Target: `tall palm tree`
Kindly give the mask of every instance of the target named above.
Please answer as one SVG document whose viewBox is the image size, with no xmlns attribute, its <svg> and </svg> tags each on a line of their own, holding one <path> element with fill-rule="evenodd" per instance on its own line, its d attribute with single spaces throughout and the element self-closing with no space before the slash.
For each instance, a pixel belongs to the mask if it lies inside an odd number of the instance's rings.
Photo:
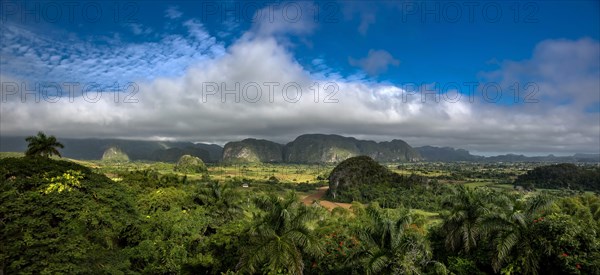
<svg viewBox="0 0 600 275">
<path fill-rule="evenodd" d="M 313 209 L 302 204 L 296 194 L 292 192 L 282 198 L 272 195 L 255 199 L 255 204 L 262 212 L 254 217 L 254 223 L 248 231 L 249 243 L 238 264 L 238 268 L 248 273 L 265 272 L 284 272 L 292 274 L 302 274 L 304 266 L 303 255 L 318 256 L 322 254 L 322 248 L 319 240 L 308 224 L 318 219 L 318 212 Z"/>
<path fill-rule="evenodd" d="M 391 216 L 389 212 L 385 212 L 376 205 L 372 205 L 367 208 L 366 212 L 370 220 L 365 227 L 359 228 L 357 233 L 363 249 L 351 257 L 349 260 L 361 264 L 365 269 L 366 274 L 418 274 L 422 273 L 422 269 L 431 264 L 437 269 L 441 267 L 445 270 L 444 266 L 431 260 L 432 254 L 424 236 L 415 223 L 412 216 L 407 209 L 401 209 L 398 217 Z"/>
<path fill-rule="evenodd" d="M 61 155 L 57 148 L 64 148 L 63 144 L 57 141 L 57 139 L 53 136 L 47 136 L 41 131 L 35 136 L 30 136 L 25 139 L 28 143 L 28 147 L 25 153 L 26 156 L 38 156 L 49 157 L 53 155 L 57 155 L 57 156 L 61 157 Z"/>
<path fill-rule="evenodd" d="M 488 224 L 492 225 L 495 230 L 495 237 L 494 242 L 496 246 L 497 253 L 492 261 L 492 266 L 497 273 L 509 256 L 514 256 L 519 258 L 521 272 L 525 274 L 536 274 L 540 266 L 540 260 L 544 251 L 537 251 L 534 248 L 535 234 L 532 228 L 545 211 L 551 207 L 552 202 L 547 196 L 539 195 L 525 200 L 514 200 L 511 206 L 495 214 L 488 218 Z"/>
</svg>

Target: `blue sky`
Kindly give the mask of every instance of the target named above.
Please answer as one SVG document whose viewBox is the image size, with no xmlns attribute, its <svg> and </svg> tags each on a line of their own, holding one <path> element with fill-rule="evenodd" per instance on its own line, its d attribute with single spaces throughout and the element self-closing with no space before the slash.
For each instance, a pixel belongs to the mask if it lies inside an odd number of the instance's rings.
<svg viewBox="0 0 600 275">
<path fill-rule="evenodd" d="M 379 140 L 402 138 L 414 145 L 455 146 L 482 153 L 499 152 L 547 153 L 598 152 L 600 148 L 599 66 L 600 7 L 598 1 L 555 1 L 533 2 L 492 1 L 482 2 L 386 1 L 298 1 L 279 2 L 245 1 L 159 1 L 105 2 L 3 1 L 2 6 L 0 73 L 3 82 L 2 135 L 28 134 L 41 128 L 71 137 L 109 137 L 179 139 L 221 143 L 249 136 L 285 142 L 302 133 L 319 132 L 343 134 Z M 305 96 L 297 102 L 258 102 L 224 100 L 218 95 L 205 95 L 206 83 L 225 83 L 228 88 L 253 82 L 261 84 L 275 81 L 282 85 L 298 82 Z M 23 100 L 23 92 L 46 82 L 59 83 L 65 92 L 65 82 L 81 82 L 74 99 L 54 100 Z M 107 92 L 116 81 L 122 94 L 132 93 L 127 83 L 135 82 L 135 103 L 114 102 Z M 333 90 L 322 90 L 317 104 L 309 93 L 317 81 L 321 88 L 332 82 L 336 87 L 335 104 L 324 104 L 324 95 Z M 85 85 L 94 82 L 102 88 L 105 96 L 97 102 L 78 96 Z M 457 92 L 464 95 L 456 102 L 444 100 L 443 94 L 455 96 Z M 438 93 L 439 101 L 422 95 L 426 89 Z M 31 119 L 30 124 L 16 123 L 17 118 Z M 467 83 L 478 83 L 473 91 Z M 187 106 L 193 101 L 200 101 L 194 106 Z M 498 88 L 503 93 L 495 98 Z"/>
<path fill-rule="evenodd" d="M 119 4 L 90 1 L 71 5 L 52 1 L 9 2 L 4 4 L 3 18 L 5 22 L 18 24 L 66 43 L 72 40 L 91 40 L 98 50 L 105 50 L 110 43 L 164 43 L 165 37 L 175 34 L 190 35 L 187 22 L 192 21 L 202 26 L 204 31 L 224 47 L 229 46 L 252 27 L 252 23 L 273 16 L 283 16 L 289 25 L 299 25 L 308 20 L 312 25 L 285 38 L 294 42 L 290 50 L 301 64 L 312 70 L 320 69 L 312 65 L 317 58 L 344 76 L 364 73 L 362 69 L 351 65 L 348 58 L 363 59 L 371 49 L 385 50 L 403 65 L 391 66 L 376 75 L 365 75 L 375 79 L 394 83 L 415 82 L 476 81 L 478 72 L 497 68 L 498 62 L 508 59 L 519 60 L 529 58 L 536 44 L 546 39 L 579 39 L 585 37 L 599 40 L 600 26 L 597 1 L 491 2 L 448 2 L 354 1 L 345 2 L 325 1 L 310 2 L 234 1 L 128 2 Z M 189 58 L 169 71 L 174 75 L 183 75 L 188 67 L 200 58 Z M 130 77 L 149 78 L 153 75 L 135 73 Z M 286 9 L 275 11 L 278 6 Z"/>
</svg>

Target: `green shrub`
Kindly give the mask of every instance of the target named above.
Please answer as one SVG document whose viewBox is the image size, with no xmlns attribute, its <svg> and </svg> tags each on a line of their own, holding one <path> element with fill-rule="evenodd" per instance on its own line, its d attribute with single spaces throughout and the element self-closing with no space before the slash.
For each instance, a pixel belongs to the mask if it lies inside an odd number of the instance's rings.
<svg viewBox="0 0 600 275">
<path fill-rule="evenodd" d="M 127 188 L 118 182 L 113 182 L 105 176 L 94 173 L 88 168 L 68 161 L 59 161 L 46 158 L 7 158 L 0 160 L 0 239 L 0 255 L 4 271 L 8 274 L 24 273 L 43 274 L 65 273 L 72 274 L 97 273 L 99 269 L 107 273 L 121 273 L 127 271 L 128 261 L 120 246 L 120 232 L 129 224 L 136 221 L 137 215 Z"/>
</svg>

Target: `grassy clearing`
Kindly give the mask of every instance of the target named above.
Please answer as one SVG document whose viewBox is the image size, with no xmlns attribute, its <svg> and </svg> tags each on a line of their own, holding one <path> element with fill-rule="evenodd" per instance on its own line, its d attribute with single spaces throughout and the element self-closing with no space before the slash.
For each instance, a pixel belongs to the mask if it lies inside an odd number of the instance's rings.
<svg viewBox="0 0 600 275">
<path fill-rule="evenodd" d="M 514 188 L 515 187 L 511 184 L 491 184 L 493 185 L 489 185 L 489 187 L 498 189 L 503 190 L 513 190 Z"/>
<path fill-rule="evenodd" d="M 439 213 L 435 212 L 431 212 L 420 209 L 410 209 L 411 213 L 414 214 L 419 215 L 424 217 L 426 221 L 425 224 L 425 229 L 428 229 L 442 222 L 442 220 L 439 216 Z"/>
<path fill-rule="evenodd" d="M 415 214 L 421 215 L 427 217 L 427 218 L 436 217 L 440 214 L 436 212 L 429 212 L 424 210 L 418 209 L 411 209 L 411 212 Z"/>
<path fill-rule="evenodd" d="M 495 183 L 491 182 L 467 182 L 463 184 L 463 185 L 470 188 L 483 187 L 489 187 Z"/>
<path fill-rule="evenodd" d="M 271 177 L 275 177 L 281 182 L 301 183 L 302 182 L 314 183 L 326 178 L 334 166 L 324 165 L 306 165 L 284 164 L 245 164 L 243 165 L 212 165 L 208 167 L 209 173 L 212 179 L 223 181 L 234 178 L 244 178 L 254 180 L 267 180 Z"/>
<path fill-rule="evenodd" d="M 23 157 L 24 155 L 24 153 L 20 152 L 0 152 L 0 159 L 12 157 Z"/>
</svg>

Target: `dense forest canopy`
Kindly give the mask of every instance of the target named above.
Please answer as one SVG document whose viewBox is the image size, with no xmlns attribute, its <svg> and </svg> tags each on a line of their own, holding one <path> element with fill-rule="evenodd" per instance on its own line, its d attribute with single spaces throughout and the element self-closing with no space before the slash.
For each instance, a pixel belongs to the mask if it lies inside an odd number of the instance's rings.
<svg viewBox="0 0 600 275">
<path fill-rule="evenodd" d="M 561 188 L 579 190 L 600 191 L 600 167 L 582 167 L 567 163 L 552 165 L 537 167 L 525 174 L 521 175 L 515 180 L 515 184 L 529 188 L 546 188 L 557 189 Z"/>
<path fill-rule="evenodd" d="M 0 241 L 1 265 L 6 274 L 21 273 L 93 273 L 98 270 L 113 272 L 126 269 L 129 265 L 125 241 L 123 234 L 127 228 L 134 225 L 138 215 L 130 188 L 120 183 L 114 182 L 105 176 L 94 173 L 89 168 L 67 161 L 59 161 L 46 158 L 9 158 L 0 160 Z"/>
</svg>

